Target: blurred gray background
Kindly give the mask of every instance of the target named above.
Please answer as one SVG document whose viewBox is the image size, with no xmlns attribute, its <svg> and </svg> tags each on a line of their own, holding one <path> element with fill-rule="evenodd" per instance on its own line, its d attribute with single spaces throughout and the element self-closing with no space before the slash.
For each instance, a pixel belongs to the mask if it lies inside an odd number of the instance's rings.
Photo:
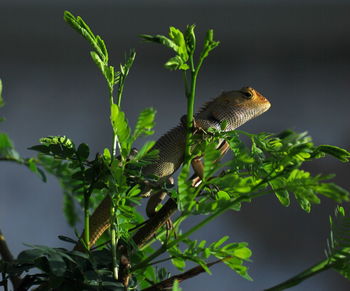
<svg viewBox="0 0 350 291">
<path fill-rule="evenodd" d="M 137 115 L 144 107 L 153 106 L 158 110 L 155 139 L 176 123 L 184 113 L 185 101 L 180 73 L 166 71 L 162 65 L 172 55 L 165 48 L 140 41 L 138 34 L 166 34 L 170 24 L 184 29 L 186 24 L 196 23 L 198 37 L 201 42 L 207 29 L 212 28 L 221 44 L 210 56 L 199 77 L 197 106 L 219 94 L 223 90 L 238 89 L 245 85 L 251 85 L 265 95 L 272 103 L 270 111 L 241 128 L 251 132 L 278 132 L 287 128 L 309 132 L 317 144 L 334 144 L 349 149 L 350 67 L 350 1 L 313 1 L 231 1 L 227 0 L 205 1 L 188 0 L 184 1 L 84 1 L 0 0 L 0 77 L 3 81 L 6 105 L 0 115 L 7 117 L 0 129 L 11 136 L 18 151 L 25 157 L 34 155 L 26 148 L 37 143 L 39 138 L 49 135 L 66 135 L 78 143 L 87 141 L 93 152 L 101 152 L 111 142 L 107 90 L 103 78 L 90 59 L 88 43 L 62 21 L 63 11 L 68 10 L 83 17 L 96 33 L 100 34 L 106 42 L 109 50 L 111 63 L 118 65 L 131 47 L 138 51 L 135 64 L 127 81 L 122 105 L 132 125 Z M 324 258 L 323 251 L 328 233 L 328 216 L 333 212 L 335 203 L 322 199 L 321 205 L 314 205 L 311 214 L 306 214 L 293 202 L 289 208 L 283 208 L 271 194 L 243 206 L 241 212 L 229 213 L 211 223 L 194 237 L 213 241 L 228 233 L 233 241 L 247 241 L 253 252 L 253 263 L 248 263 L 253 282 L 243 280 L 224 265 L 213 266 L 213 276 L 203 274 L 183 284 L 184 290 L 262 290 L 286 279 Z M 25 248 L 24 243 L 71 247 L 57 239 L 58 234 L 74 236 L 62 215 L 62 194 L 58 182 L 52 177 L 44 184 L 25 168 L 7 163 L 0 163 L 0 225 L 15 255 Z M 306 281 L 292 290 L 349 290 L 350 283 L 331 270 Z M 337 173 L 335 181 L 350 190 L 350 166 L 328 158 L 306 166 L 313 173 Z"/>
</svg>

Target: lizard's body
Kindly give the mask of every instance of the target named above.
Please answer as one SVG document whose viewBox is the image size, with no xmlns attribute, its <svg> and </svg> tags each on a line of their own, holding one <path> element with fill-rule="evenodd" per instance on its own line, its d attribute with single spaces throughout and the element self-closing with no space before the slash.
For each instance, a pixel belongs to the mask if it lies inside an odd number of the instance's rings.
<svg viewBox="0 0 350 291">
<path fill-rule="evenodd" d="M 249 120 L 259 115 L 267 110 L 271 106 L 267 99 L 251 88 L 241 88 L 250 94 L 254 99 L 242 99 L 246 102 L 240 102 L 241 96 L 243 91 L 236 91 L 224 92 L 219 96 L 205 105 L 194 117 L 196 126 L 206 131 L 210 126 L 220 131 L 220 125 L 222 121 L 227 120 L 227 125 L 224 131 L 229 131 L 233 130 Z M 156 162 L 148 166 L 143 169 L 143 174 L 147 175 L 151 174 L 163 179 L 172 175 L 180 166 L 184 159 L 186 139 L 186 128 L 182 123 L 165 134 L 156 142 L 154 149 L 159 149 L 159 157 Z M 255 106 L 247 106 L 248 100 Z"/>
<path fill-rule="evenodd" d="M 227 123 L 225 131 L 229 131 L 233 130 L 252 118 L 254 118 L 269 109 L 270 105 L 269 101 L 255 90 L 249 87 L 245 87 L 238 91 L 223 92 L 222 94 L 206 104 L 194 117 L 195 121 L 196 127 L 206 130 L 211 127 L 213 127 L 219 130 L 221 122 L 226 121 Z M 186 127 L 181 124 L 169 131 L 156 142 L 154 148 L 159 150 L 158 158 L 153 164 L 146 166 L 143 170 L 143 175 L 154 175 L 159 177 L 159 184 L 163 182 L 173 174 L 183 163 L 185 150 L 186 138 Z M 111 201 L 108 195 L 95 211 L 90 220 L 90 245 L 93 245 L 102 234 L 110 225 L 110 209 Z M 157 204 L 164 198 L 152 199 Z M 155 207 L 157 205 L 148 205 L 148 210 Z M 78 245 L 76 249 L 82 249 Z"/>
</svg>

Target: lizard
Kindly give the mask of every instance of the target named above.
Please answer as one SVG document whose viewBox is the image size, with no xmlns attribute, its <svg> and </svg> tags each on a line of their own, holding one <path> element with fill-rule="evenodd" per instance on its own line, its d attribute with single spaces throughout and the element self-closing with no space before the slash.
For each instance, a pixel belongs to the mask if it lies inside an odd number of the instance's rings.
<svg viewBox="0 0 350 291">
<path fill-rule="evenodd" d="M 269 101 L 257 91 L 250 87 L 244 87 L 239 90 L 223 92 L 217 97 L 205 104 L 194 117 L 195 127 L 205 131 L 211 127 L 220 130 L 222 121 L 226 121 L 225 131 L 232 131 L 246 122 L 260 115 L 269 109 L 271 105 Z M 151 164 L 146 166 L 142 169 L 142 173 L 146 176 L 151 175 L 159 177 L 158 184 L 160 185 L 172 177 L 175 171 L 180 167 L 184 160 L 186 141 L 186 135 L 187 129 L 183 121 L 179 125 L 170 130 L 157 140 L 153 148 L 159 151 L 157 159 Z M 90 239 L 89 246 L 94 245 L 97 240 L 110 226 L 110 213 L 111 201 L 109 196 L 106 196 L 91 216 L 90 221 Z M 152 190 L 149 192 L 155 192 L 149 199 L 146 211 L 148 216 L 155 216 L 155 207 L 163 200 L 166 195 L 163 191 L 156 192 Z M 170 199 L 159 211 L 159 216 L 169 217 L 176 209 L 176 203 Z M 192 160 L 192 165 L 199 181 L 202 174 L 202 165 L 199 157 Z M 144 238 L 139 238 L 142 229 L 133 237 L 137 245 L 144 243 Z M 218 147 L 223 155 L 227 151 L 228 145 L 224 140 Z M 166 219 L 161 219 L 160 224 L 152 227 L 157 228 L 165 223 Z M 75 250 L 83 250 L 81 243 L 77 243 Z"/>
</svg>

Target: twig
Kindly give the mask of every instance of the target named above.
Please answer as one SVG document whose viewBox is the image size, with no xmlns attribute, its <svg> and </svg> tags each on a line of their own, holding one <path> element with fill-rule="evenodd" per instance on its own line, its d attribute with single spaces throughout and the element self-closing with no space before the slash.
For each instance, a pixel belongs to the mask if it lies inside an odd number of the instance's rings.
<svg viewBox="0 0 350 291">
<path fill-rule="evenodd" d="M 185 281 L 183 280 L 189 279 L 198 275 L 206 271 L 205 270 L 202 266 L 197 266 L 183 273 L 175 275 L 152 286 L 142 290 L 143 291 L 159 291 L 166 290 L 172 287 L 175 280 L 177 280 L 180 282 Z M 208 263 L 206 265 L 208 268 L 212 266 L 225 260 L 224 258 L 223 260 L 219 260 Z"/>
<path fill-rule="evenodd" d="M 9 263 L 13 261 L 14 260 L 13 256 L 8 247 L 4 236 L 0 229 L 0 254 L 2 258 L 4 261 Z M 11 275 L 10 278 L 15 290 L 16 288 L 20 286 L 21 282 L 21 278 L 15 275 Z"/>
<path fill-rule="evenodd" d="M 308 278 L 333 267 L 334 265 L 329 258 L 327 258 L 312 266 L 293 277 L 279 284 L 267 289 L 264 290 L 267 291 L 278 291 L 287 289 L 292 287 L 300 283 Z"/>
</svg>

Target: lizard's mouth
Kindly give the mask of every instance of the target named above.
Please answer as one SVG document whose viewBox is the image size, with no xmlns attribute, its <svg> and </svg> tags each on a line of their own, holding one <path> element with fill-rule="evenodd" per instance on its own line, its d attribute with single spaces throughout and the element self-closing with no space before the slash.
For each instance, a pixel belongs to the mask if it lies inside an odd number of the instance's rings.
<svg viewBox="0 0 350 291">
<path fill-rule="evenodd" d="M 263 105 L 263 109 L 262 113 L 268 110 L 271 106 L 271 104 L 268 99 L 263 96 L 263 95 L 258 92 L 259 91 L 253 90 L 255 91 L 256 99 L 257 99 L 256 101 Z"/>
</svg>

